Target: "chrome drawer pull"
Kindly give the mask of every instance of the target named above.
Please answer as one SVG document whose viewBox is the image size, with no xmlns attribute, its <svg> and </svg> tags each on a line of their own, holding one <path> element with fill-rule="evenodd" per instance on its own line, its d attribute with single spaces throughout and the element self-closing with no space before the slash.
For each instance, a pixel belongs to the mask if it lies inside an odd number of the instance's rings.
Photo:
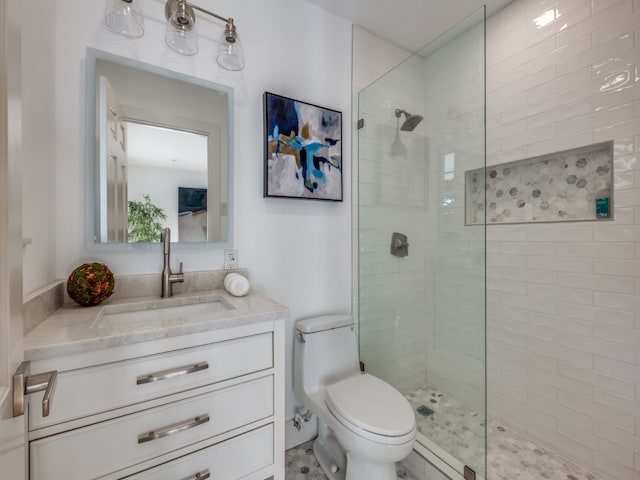
<svg viewBox="0 0 640 480">
<path fill-rule="evenodd" d="M 42 391 L 45 391 L 42 401 L 42 417 L 47 417 L 50 413 L 50 409 L 57 382 L 57 371 L 52 371 L 34 375 L 30 375 L 30 361 L 24 361 L 19 366 L 12 378 L 13 388 L 13 417 L 24 415 L 26 403 L 25 395 L 27 395 Z"/>
<path fill-rule="evenodd" d="M 148 442 L 154 440 L 172 435 L 192 428 L 201 425 L 210 421 L 210 418 L 208 414 L 204 414 L 195 417 L 195 418 L 185 421 L 176 423 L 138 436 L 138 442 L 139 444 Z"/>
<path fill-rule="evenodd" d="M 211 478 L 211 476 L 209 470 L 204 470 L 202 471 L 197 473 L 182 480 L 205 480 Z"/>
<path fill-rule="evenodd" d="M 207 361 L 194 364 L 165 370 L 158 372 L 137 377 L 137 384 L 139 385 L 168 379 L 204 370 L 209 368 Z"/>
</svg>

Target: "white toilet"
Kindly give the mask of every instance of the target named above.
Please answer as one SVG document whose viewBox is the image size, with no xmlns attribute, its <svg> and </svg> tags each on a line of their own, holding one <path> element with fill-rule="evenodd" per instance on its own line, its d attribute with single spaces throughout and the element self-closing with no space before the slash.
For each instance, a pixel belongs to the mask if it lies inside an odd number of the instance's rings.
<svg viewBox="0 0 640 480">
<path fill-rule="evenodd" d="M 356 331 L 352 317 L 346 315 L 329 315 L 297 321 L 294 351 L 294 388 L 297 398 L 318 417 L 318 436 L 313 445 L 314 453 L 324 472 L 332 480 L 396 480 L 395 463 L 406 457 L 412 450 L 416 434 L 416 424 L 414 412 L 407 400 L 389 384 L 371 375 L 360 373 Z"/>
</svg>

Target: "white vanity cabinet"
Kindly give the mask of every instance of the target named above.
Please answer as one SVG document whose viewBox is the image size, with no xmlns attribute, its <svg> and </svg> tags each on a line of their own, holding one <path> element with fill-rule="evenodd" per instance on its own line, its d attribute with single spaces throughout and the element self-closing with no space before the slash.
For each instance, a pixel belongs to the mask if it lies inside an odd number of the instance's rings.
<svg viewBox="0 0 640 480">
<path fill-rule="evenodd" d="M 273 479 L 284 480 L 284 364 L 283 322 L 280 318 L 127 344 L 32 360 L 32 371 L 58 370 L 58 380 L 49 415 L 43 418 L 40 406 L 42 394 L 32 394 L 29 407 L 30 480 L 142 479 L 193 480 Z"/>
</svg>

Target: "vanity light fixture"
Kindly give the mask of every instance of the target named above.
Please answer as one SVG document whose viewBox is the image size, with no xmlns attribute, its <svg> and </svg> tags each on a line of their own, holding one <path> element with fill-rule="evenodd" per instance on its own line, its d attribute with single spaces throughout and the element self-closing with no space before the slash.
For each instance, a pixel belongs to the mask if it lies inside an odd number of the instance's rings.
<svg viewBox="0 0 640 480">
<path fill-rule="evenodd" d="M 134 0 L 108 0 L 105 9 L 105 21 L 110 30 L 123 36 L 135 38 L 142 37 L 144 33 L 144 21 L 141 10 L 138 5 Z"/>
<path fill-rule="evenodd" d="M 193 4 L 185 0 L 167 0 L 165 6 L 165 16 L 168 22 L 165 37 L 166 44 L 175 52 L 185 55 L 195 55 L 198 51 L 198 38 L 195 25 L 196 21 L 195 10 L 225 22 L 225 28 L 218 41 L 216 56 L 216 62 L 222 67 L 228 70 L 235 71 L 242 70 L 245 65 L 244 53 L 233 18 L 227 18 Z M 109 28 L 116 33 L 129 37 L 141 37 L 144 32 L 144 26 L 142 14 L 135 0 L 108 0 L 105 15 L 105 20 Z"/>
<path fill-rule="evenodd" d="M 183 55 L 195 55 L 198 51 L 198 38 L 196 28 L 196 19 L 194 9 L 186 1 L 178 0 L 168 0 L 165 5 L 165 16 L 167 20 L 165 39 L 167 45 L 174 51 Z"/>
</svg>

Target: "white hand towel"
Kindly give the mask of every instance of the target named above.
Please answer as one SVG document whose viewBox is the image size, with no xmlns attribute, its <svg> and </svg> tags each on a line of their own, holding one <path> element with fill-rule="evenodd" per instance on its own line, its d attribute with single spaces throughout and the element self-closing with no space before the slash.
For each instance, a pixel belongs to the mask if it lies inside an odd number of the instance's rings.
<svg viewBox="0 0 640 480">
<path fill-rule="evenodd" d="M 224 286 L 226 291 L 232 295 L 237 297 L 244 296 L 249 292 L 250 286 L 248 279 L 242 275 L 234 272 L 233 272 L 226 275 L 224 279 Z"/>
</svg>

